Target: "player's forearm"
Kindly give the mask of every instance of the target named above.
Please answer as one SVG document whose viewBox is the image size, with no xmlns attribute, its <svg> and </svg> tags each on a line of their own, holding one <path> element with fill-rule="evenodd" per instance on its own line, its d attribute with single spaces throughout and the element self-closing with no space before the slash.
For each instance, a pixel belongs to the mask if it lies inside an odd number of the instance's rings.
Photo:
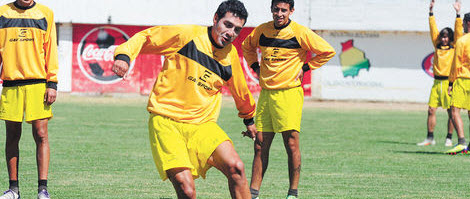
<svg viewBox="0 0 470 199">
<path fill-rule="evenodd" d="M 319 68 L 325 64 L 335 56 L 336 52 L 333 50 L 328 50 L 330 51 L 325 51 L 312 58 L 308 63 L 308 64 L 312 70 Z"/>
</svg>

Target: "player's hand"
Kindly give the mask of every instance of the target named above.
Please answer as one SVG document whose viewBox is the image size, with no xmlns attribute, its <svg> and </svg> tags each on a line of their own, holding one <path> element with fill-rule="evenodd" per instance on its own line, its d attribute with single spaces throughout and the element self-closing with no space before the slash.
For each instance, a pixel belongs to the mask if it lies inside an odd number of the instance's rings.
<svg viewBox="0 0 470 199">
<path fill-rule="evenodd" d="M 246 126 L 247 130 L 247 131 L 242 132 L 242 134 L 245 138 L 245 136 L 249 137 L 254 141 L 255 141 L 257 132 L 257 130 L 254 124 L 250 125 L 248 125 Z"/>
<path fill-rule="evenodd" d="M 115 60 L 111 70 L 118 76 L 124 78 L 126 74 L 129 69 L 129 65 L 125 61 L 121 60 Z"/>
<path fill-rule="evenodd" d="M 448 89 L 448 95 L 451 96 L 452 94 L 453 86 L 449 86 Z"/>
<path fill-rule="evenodd" d="M 459 0 L 456 0 L 454 4 L 453 3 L 454 9 L 455 9 L 457 14 L 459 14 L 461 9 L 461 4 Z"/>
<path fill-rule="evenodd" d="M 47 105 L 51 105 L 52 104 L 56 101 L 57 91 L 55 89 L 51 88 L 47 88 L 44 96 L 44 101 Z"/>
<path fill-rule="evenodd" d="M 429 5 L 430 9 L 430 12 L 434 11 L 433 10 L 434 5 L 435 1 L 436 0 L 431 0 L 430 7 Z"/>
</svg>

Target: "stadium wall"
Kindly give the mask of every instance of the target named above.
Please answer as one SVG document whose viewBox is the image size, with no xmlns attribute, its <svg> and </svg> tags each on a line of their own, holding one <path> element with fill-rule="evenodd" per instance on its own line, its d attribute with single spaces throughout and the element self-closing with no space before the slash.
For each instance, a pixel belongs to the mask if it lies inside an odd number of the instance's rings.
<svg viewBox="0 0 470 199">
<path fill-rule="evenodd" d="M 428 34 L 428 0 L 411 1 L 407 0 L 386 1 L 350 0 L 335 1 L 313 0 L 296 0 L 296 10 L 292 18 L 301 24 L 309 26 L 333 45 L 338 53 L 327 65 L 312 73 L 311 83 L 304 84 L 304 89 L 311 89 L 310 97 L 321 99 L 398 101 L 426 102 L 432 82 L 429 67 L 433 56 L 429 57 L 433 50 Z M 58 27 L 60 74 L 59 92 L 88 92 L 95 93 L 118 92 L 135 92 L 143 94 L 148 93 L 153 81 L 142 79 L 142 74 L 156 75 L 157 69 L 149 71 L 142 70 L 135 78 L 140 83 L 125 83 L 118 81 L 112 84 L 92 84 L 96 83 L 84 84 L 84 77 L 78 78 L 81 69 L 77 68 L 77 37 L 77 26 L 98 27 L 104 25 L 144 28 L 155 25 L 182 24 L 191 24 L 210 25 L 216 6 L 223 0 L 201 0 L 197 1 L 179 0 L 170 1 L 152 0 L 105 0 L 101 1 L 83 0 L 79 1 L 67 0 L 37 0 L 53 9 Z M 246 26 L 248 30 L 272 18 L 268 8 L 270 0 L 244 1 L 250 15 Z M 453 0 L 436 1 L 435 12 L 439 27 L 452 26 L 455 18 L 455 12 L 452 7 Z M 140 62 L 159 64 L 163 59 L 143 57 Z M 354 67 L 347 66 L 356 60 L 363 61 L 356 73 Z M 462 13 L 468 12 L 470 7 L 464 3 Z M 343 43 L 352 46 L 343 51 Z M 258 88 L 252 85 L 251 89 L 256 93 Z M 250 81 L 252 74 L 248 73 L 246 78 Z M 3 5 L 11 1 L 0 0 Z M 153 62 L 143 61 L 147 59 L 155 60 Z M 109 88 L 122 88 L 117 90 Z"/>
</svg>

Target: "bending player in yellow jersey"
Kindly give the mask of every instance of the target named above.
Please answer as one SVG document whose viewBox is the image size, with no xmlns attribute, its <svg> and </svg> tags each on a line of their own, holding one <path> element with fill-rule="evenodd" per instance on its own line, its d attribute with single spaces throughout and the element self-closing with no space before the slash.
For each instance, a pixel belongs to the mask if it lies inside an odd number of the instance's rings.
<svg viewBox="0 0 470 199">
<path fill-rule="evenodd" d="M 459 138 L 459 142 L 457 146 L 450 150 L 446 151 L 447 154 L 451 154 L 466 153 L 468 148 L 465 141 L 464 134 L 463 122 L 460 115 L 460 109 L 467 109 L 470 119 L 470 96 L 467 94 L 470 93 L 470 34 L 468 34 L 470 30 L 470 13 L 466 13 L 463 21 L 464 29 L 466 34 L 458 40 L 455 46 L 455 52 L 454 59 L 451 70 L 449 78 L 449 85 L 448 92 L 451 97 L 451 103 L 452 119 Z"/>
<path fill-rule="evenodd" d="M 153 53 L 165 55 L 165 60 L 162 70 L 159 74 L 149 98 L 147 109 L 150 113 L 149 124 L 149 137 L 152 152 L 156 166 L 162 180 L 170 179 L 179 198 L 196 198 L 194 179 L 200 176 L 204 178 L 207 170 L 213 166 L 222 172 L 227 178 L 230 191 L 232 198 L 250 198 L 248 183 L 245 174 L 244 165 L 234 148 L 230 139 L 216 123 L 219 114 L 221 103 L 221 89 L 224 84 L 229 87 L 239 112 L 239 117 L 243 118 L 249 136 L 254 138 L 256 131 L 253 119 L 255 112 L 255 102 L 247 86 L 236 48 L 231 44 L 239 34 L 246 21 L 248 15 L 243 3 L 237 0 L 228 0 L 220 4 L 213 18 L 213 26 L 207 27 L 194 25 L 158 26 L 139 32 L 126 42 L 118 47 L 115 52 L 115 62 L 112 69 L 118 76 L 124 76 L 129 68 L 129 61 L 134 60 L 139 53 Z"/>
<path fill-rule="evenodd" d="M 430 2 L 429 20 L 431 37 L 435 50 L 433 62 L 433 68 L 434 80 L 429 99 L 428 108 L 427 129 L 428 133 L 426 139 L 422 142 L 416 144 L 419 146 L 435 145 L 434 134 L 434 130 L 436 123 L 436 111 L 439 106 L 447 110 L 449 118 L 448 119 L 448 132 L 446 137 L 445 146 L 452 146 L 452 137 L 453 127 L 451 119 L 450 102 L 450 97 L 447 93 L 448 83 L 449 83 L 448 78 L 450 71 L 455 51 L 455 43 L 463 34 L 462 20 L 459 13 L 460 13 L 461 4 L 458 0 L 453 4 L 456 11 L 455 33 L 451 28 L 447 27 L 438 32 L 435 18 L 433 14 L 434 0 Z"/>
<path fill-rule="evenodd" d="M 253 162 L 250 190 L 253 198 L 257 198 L 263 177 L 268 165 L 270 147 L 276 133 L 282 134 L 285 148 L 288 156 L 289 178 L 290 185 L 287 198 L 297 198 L 297 190 L 300 176 L 301 158 L 299 147 L 299 137 L 301 116 L 304 96 L 300 77 L 304 71 L 318 68 L 330 60 L 335 54 L 333 47 L 308 28 L 300 25 L 288 18 L 294 11 L 294 0 L 272 0 L 271 9 L 273 20 L 258 26 L 245 40 L 242 45 L 243 52 L 248 64 L 259 74 L 260 85 L 262 88 L 258 102 L 256 124 L 258 131 L 254 145 L 255 152 Z M 257 48 L 261 48 L 261 64 L 258 63 Z M 308 60 L 306 55 L 311 52 L 317 55 Z"/>
<path fill-rule="evenodd" d="M 6 139 L 5 152 L 10 183 L 9 188 L 0 199 L 13 199 L 20 198 L 18 183 L 19 142 L 22 132 L 22 121 L 24 120 L 32 125 L 33 136 L 36 144 L 36 154 L 38 177 L 38 199 L 48 199 L 47 183 L 48 175 L 50 151 L 48 139 L 48 121 L 52 116 L 51 105 L 56 99 L 58 64 L 56 29 L 52 11 L 45 6 L 37 3 L 33 0 L 16 0 L 16 1 L 0 7 L 0 51 L 2 63 L 1 77 L 3 85 L 0 107 L 0 119 L 5 120 L 6 128 Z"/>
</svg>

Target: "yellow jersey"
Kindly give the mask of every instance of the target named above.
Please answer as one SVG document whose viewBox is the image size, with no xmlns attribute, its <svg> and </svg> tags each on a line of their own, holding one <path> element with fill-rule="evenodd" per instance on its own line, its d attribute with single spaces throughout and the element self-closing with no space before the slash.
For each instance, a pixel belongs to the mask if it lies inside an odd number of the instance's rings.
<svg viewBox="0 0 470 199">
<path fill-rule="evenodd" d="M 23 7 L 13 2 L 0 7 L 0 54 L 2 59 L 3 65 L 1 73 L 1 78 L 4 82 L 4 86 L 22 85 L 40 82 L 47 82 L 48 87 L 57 89 L 58 58 L 57 45 L 56 29 L 52 11 L 45 6 L 35 2 L 32 6 L 27 7 Z"/>
<path fill-rule="evenodd" d="M 451 85 L 457 78 L 470 78 L 470 34 L 466 34 L 458 40 L 455 46 L 455 54 L 449 78 L 449 81 Z"/>
<path fill-rule="evenodd" d="M 449 76 L 454 56 L 455 50 L 455 44 L 458 39 L 463 36 L 463 22 L 461 18 L 457 17 L 455 21 L 454 37 L 454 41 L 448 46 L 444 46 L 438 47 L 439 37 L 439 31 L 437 27 L 435 17 L 431 14 L 429 18 L 430 32 L 433 45 L 435 49 L 433 61 L 433 72 L 435 78 L 446 78 Z"/>
<path fill-rule="evenodd" d="M 334 48 L 322 38 L 308 28 L 291 20 L 285 27 L 276 28 L 273 21 L 271 21 L 260 25 L 253 30 L 247 37 L 242 44 L 243 53 L 249 67 L 258 61 L 257 48 L 260 48 L 261 52 L 260 75 L 260 86 L 264 89 L 284 89 L 296 87 L 302 85 L 298 76 L 300 71 L 306 61 L 310 69 L 317 69 L 329 61 L 335 54 Z M 313 52 L 316 56 L 314 56 L 309 60 L 306 59 L 309 52 Z"/>
<path fill-rule="evenodd" d="M 168 117 L 180 122 L 196 124 L 200 124 L 210 121 L 216 122 L 219 115 L 222 97 L 221 90 L 223 85 L 227 85 L 234 99 L 241 118 L 252 119 L 255 114 L 255 102 L 247 86 L 236 48 L 231 44 L 224 47 L 217 46 L 210 35 L 212 28 L 194 25 L 176 25 L 174 26 L 158 26 L 143 30 L 118 47 L 115 52 L 115 58 L 128 62 L 135 59 L 139 53 L 151 53 L 164 55 L 165 59 L 162 70 L 159 74 L 149 98 L 147 110 L 151 112 Z"/>
</svg>

